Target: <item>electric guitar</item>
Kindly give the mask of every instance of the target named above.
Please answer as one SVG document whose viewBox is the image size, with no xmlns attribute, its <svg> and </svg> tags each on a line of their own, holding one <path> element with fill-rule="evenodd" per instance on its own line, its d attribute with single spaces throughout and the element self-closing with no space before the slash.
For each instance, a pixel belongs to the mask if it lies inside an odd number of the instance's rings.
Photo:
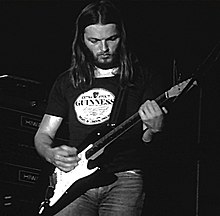
<svg viewBox="0 0 220 216">
<path fill-rule="evenodd" d="M 112 128 L 103 134 L 99 131 L 92 135 L 91 137 L 96 137 L 97 141 L 91 142 L 86 139 L 79 150 L 79 156 L 81 159 L 78 165 L 75 169 L 71 171 L 66 173 L 55 167 L 53 174 L 49 176 L 49 183 L 46 195 L 44 200 L 40 206 L 38 215 L 42 215 L 49 216 L 55 214 L 61 210 L 71 202 L 81 195 L 92 186 L 91 184 L 97 180 L 96 176 L 100 175 L 99 171 L 100 169 L 97 164 L 92 164 L 92 160 L 93 161 L 102 154 L 106 146 L 110 145 L 111 143 L 135 125 L 142 120 L 137 112 L 120 124 L 112 129 Z M 170 98 L 176 97 L 180 94 L 190 81 L 192 79 L 189 79 L 179 84 L 174 86 L 165 92 L 154 100 L 161 106 L 164 102 Z M 192 85 L 197 85 L 195 80 Z"/>
</svg>

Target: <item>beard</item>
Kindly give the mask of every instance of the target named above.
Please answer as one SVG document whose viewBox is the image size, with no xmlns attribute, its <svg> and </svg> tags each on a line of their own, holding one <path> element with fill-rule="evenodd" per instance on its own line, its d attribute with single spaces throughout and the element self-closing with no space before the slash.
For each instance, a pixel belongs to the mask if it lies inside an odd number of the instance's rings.
<svg viewBox="0 0 220 216">
<path fill-rule="evenodd" d="M 116 52 L 112 54 L 106 53 L 101 53 L 96 56 L 94 56 L 92 52 L 86 47 L 85 46 L 85 51 L 87 60 L 92 64 L 97 67 L 103 69 L 108 69 L 116 67 L 118 67 L 120 62 L 119 59 L 120 59 L 119 54 L 119 53 L 116 49 Z"/>
<path fill-rule="evenodd" d="M 97 56 L 99 57 L 94 57 L 93 55 L 93 64 L 99 68 L 104 69 L 108 69 L 113 68 L 119 66 L 119 56 L 116 52 L 115 54 L 101 54 Z"/>
</svg>

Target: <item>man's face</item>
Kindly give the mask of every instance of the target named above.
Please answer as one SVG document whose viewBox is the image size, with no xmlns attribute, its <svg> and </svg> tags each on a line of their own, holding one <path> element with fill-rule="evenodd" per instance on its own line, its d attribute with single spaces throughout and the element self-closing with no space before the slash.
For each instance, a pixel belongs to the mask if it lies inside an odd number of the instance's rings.
<svg viewBox="0 0 220 216">
<path fill-rule="evenodd" d="M 120 38 L 115 24 L 108 24 L 104 25 L 98 24 L 93 24 L 95 25 L 90 25 L 85 28 L 84 35 L 84 41 L 87 48 L 88 48 L 92 55 L 94 64 L 102 68 L 108 68 L 112 66 L 116 60 L 116 53 L 120 40 Z"/>
</svg>

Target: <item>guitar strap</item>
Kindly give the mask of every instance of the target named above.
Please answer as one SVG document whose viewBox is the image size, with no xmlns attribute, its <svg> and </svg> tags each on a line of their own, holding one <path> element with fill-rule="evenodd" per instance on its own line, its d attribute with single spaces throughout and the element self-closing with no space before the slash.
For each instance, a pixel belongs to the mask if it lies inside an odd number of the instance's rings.
<svg viewBox="0 0 220 216">
<path fill-rule="evenodd" d="M 109 126 L 113 127 L 118 124 L 119 120 L 120 120 L 119 117 L 121 113 L 122 109 L 122 107 L 124 100 L 126 92 L 127 86 L 120 86 L 118 91 L 119 91 L 113 105 L 112 110 L 110 116 L 109 122 Z"/>
</svg>

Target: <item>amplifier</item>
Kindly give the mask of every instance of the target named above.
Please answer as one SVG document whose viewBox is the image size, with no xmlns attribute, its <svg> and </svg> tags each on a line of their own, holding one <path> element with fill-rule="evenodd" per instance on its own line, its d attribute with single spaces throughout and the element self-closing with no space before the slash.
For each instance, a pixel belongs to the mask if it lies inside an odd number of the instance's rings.
<svg viewBox="0 0 220 216">
<path fill-rule="evenodd" d="M 40 169 L 24 166 L 19 165 L 5 162 L 6 163 L 0 162 L 1 173 L 0 182 L 1 185 L 0 190 L 0 215 L 11 216 L 18 216 L 33 215 L 34 198 L 33 194 L 35 191 L 35 184 L 40 174 Z"/>
<path fill-rule="evenodd" d="M 1 169 L 1 173 L 0 182 L 1 182 L 13 185 L 19 185 L 28 187 L 32 187 L 36 182 L 38 179 L 39 175 L 41 171 L 40 168 L 35 168 L 32 166 L 27 166 L 16 164 L 11 163 L 7 162 L 2 162 L 1 160 L 0 165 Z"/>
<path fill-rule="evenodd" d="M 0 192 L 0 215 L 14 216 L 15 215 L 23 216 L 27 215 L 31 215 L 31 207 L 34 202 L 34 198 L 33 194 L 35 191 L 35 185 L 40 175 L 41 170 L 40 167 L 44 162 L 39 160 L 37 166 L 40 168 L 34 168 L 33 164 L 25 162 L 27 157 L 23 155 L 23 161 L 22 161 L 24 165 L 19 164 L 18 162 L 14 163 L 6 161 L 0 161 L 0 168 L 1 172 L 0 177 L 0 185 L 1 183 Z M 15 152 L 11 152 L 11 157 L 18 157 Z"/>
<path fill-rule="evenodd" d="M 32 213 L 33 194 L 36 189 L 35 185 L 40 175 L 45 162 L 37 153 L 34 146 L 34 136 L 40 124 L 46 107 L 46 102 L 42 100 L 39 83 L 33 82 L 33 81 L 5 75 L 6 76 L 0 76 L 0 129 L 1 133 L 0 140 L 0 185 L 0 215 L 15 216 L 33 215 Z M 59 129 L 55 140 L 56 144 L 68 144 L 69 135 L 68 130 L 68 122 L 64 121 Z"/>
<path fill-rule="evenodd" d="M 40 124 L 44 112 L 36 106 L 34 107 L 22 105 L 22 100 L 15 98 L 10 98 L 9 96 L 10 101 L 14 103 L 13 107 L 11 103 L 0 103 L 0 128 L 1 132 L 0 141 L 0 168 L 1 172 L 0 177 L 0 181 L 7 185 L 9 190 L 11 185 L 21 187 L 25 190 L 30 190 L 34 185 L 38 178 L 43 166 L 45 165 L 45 161 L 39 156 L 35 149 L 34 144 L 34 136 Z M 64 121 L 59 129 L 55 140 L 56 144 L 68 144 L 69 140 L 68 139 L 69 135 L 68 130 L 68 123 Z M 0 102 L 4 99 L 2 96 Z M 19 101 L 19 106 L 14 104 L 18 104 Z"/>
</svg>

